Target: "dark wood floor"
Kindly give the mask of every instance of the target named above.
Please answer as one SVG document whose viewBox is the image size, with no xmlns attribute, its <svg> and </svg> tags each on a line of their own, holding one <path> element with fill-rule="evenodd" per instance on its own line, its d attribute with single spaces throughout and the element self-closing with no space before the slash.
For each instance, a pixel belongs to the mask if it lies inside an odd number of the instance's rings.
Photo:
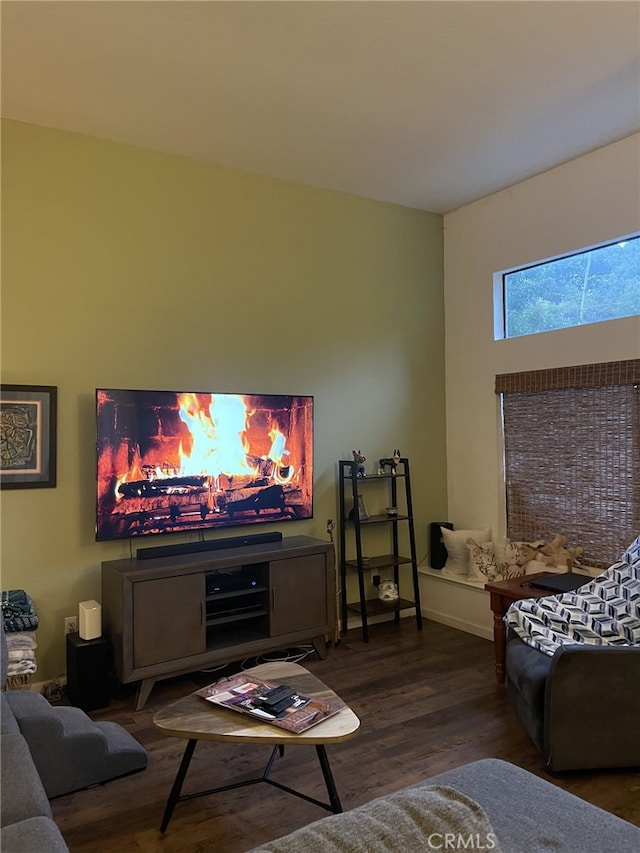
<svg viewBox="0 0 640 853">
<path fill-rule="evenodd" d="M 546 771 L 538 755 L 509 708 L 504 688 L 495 683 L 492 642 L 427 621 L 423 631 L 417 633 L 413 619 L 404 619 L 399 626 L 387 624 L 372 627 L 370 644 L 362 643 L 359 631 L 350 631 L 322 662 L 314 653 L 303 664 L 339 694 L 362 719 L 360 733 L 350 741 L 327 748 L 333 772 L 345 810 L 467 762 L 488 756 L 508 760 L 607 810 L 640 826 L 640 773 L 631 771 L 583 772 L 554 776 Z M 165 836 L 158 831 L 164 808 L 186 741 L 160 735 L 153 727 L 152 716 L 160 707 L 216 679 L 219 673 L 198 673 L 157 683 L 144 710 L 133 711 L 133 692 L 113 701 L 109 708 L 91 713 L 93 719 L 115 720 L 129 730 L 149 751 L 149 767 L 143 772 L 51 801 L 54 817 L 73 853 L 103 853 L 107 851 L 183 853 L 218 850 L 227 853 L 241 853 L 328 814 L 321 809 L 264 783 L 178 804 Z M 269 754 L 270 747 L 199 742 L 185 784 L 184 793 L 259 775 Z M 327 799 L 314 748 L 293 746 L 277 764 L 272 776 L 320 800 Z"/>
</svg>

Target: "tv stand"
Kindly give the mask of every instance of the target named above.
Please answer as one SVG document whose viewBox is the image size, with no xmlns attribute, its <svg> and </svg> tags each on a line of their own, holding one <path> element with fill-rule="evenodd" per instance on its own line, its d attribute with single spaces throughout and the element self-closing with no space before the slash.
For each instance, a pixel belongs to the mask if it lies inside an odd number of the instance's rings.
<svg viewBox="0 0 640 853">
<path fill-rule="evenodd" d="M 135 710 L 143 708 L 156 681 L 310 641 L 321 658 L 326 657 L 326 635 L 334 635 L 336 626 L 334 549 L 332 543 L 304 536 L 203 552 L 190 553 L 139 560 L 135 558 L 102 562 L 102 606 L 104 631 L 112 646 L 115 673 L 121 684 L 139 681 Z"/>
</svg>

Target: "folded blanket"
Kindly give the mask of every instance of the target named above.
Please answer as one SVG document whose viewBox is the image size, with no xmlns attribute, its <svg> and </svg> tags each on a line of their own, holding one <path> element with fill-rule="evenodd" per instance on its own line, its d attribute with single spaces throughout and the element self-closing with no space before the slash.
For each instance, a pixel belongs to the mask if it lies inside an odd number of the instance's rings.
<svg viewBox="0 0 640 853">
<path fill-rule="evenodd" d="M 522 641 L 550 657 L 562 646 L 579 643 L 597 646 L 640 646 L 640 537 L 638 537 L 617 562 L 591 582 L 573 592 L 518 601 L 510 606 L 505 617 L 505 624 L 514 631 Z"/>
<path fill-rule="evenodd" d="M 10 676 L 35 673 L 37 669 L 37 665 L 35 660 L 22 660 L 24 661 L 9 662 L 7 669 L 7 675 Z"/>
<path fill-rule="evenodd" d="M 4 622 L 5 632 L 15 632 L 34 631 L 38 626 L 39 620 L 31 599 L 26 590 L 11 590 L 0 592 L 0 600 Z"/>
<path fill-rule="evenodd" d="M 35 652 L 31 649 L 18 649 L 16 650 L 8 650 L 8 657 L 9 663 L 18 661 L 27 660 L 35 660 Z"/>
<path fill-rule="evenodd" d="M 13 632 L 6 635 L 6 640 L 8 651 L 20 649 L 33 649 L 37 648 L 37 644 L 34 632 Z"/>
<path fill-rule="evenodd" d="M 283 837 L 254 849 L 251 853 L 397 853 L 401 851 L 489 850 L 499 853 L 499 843 L 483 808 L 471 798 L 447 786 L 424 786 L 420 785 L 380 798 L 349 812 L 324 818 Z"/>
</svg>

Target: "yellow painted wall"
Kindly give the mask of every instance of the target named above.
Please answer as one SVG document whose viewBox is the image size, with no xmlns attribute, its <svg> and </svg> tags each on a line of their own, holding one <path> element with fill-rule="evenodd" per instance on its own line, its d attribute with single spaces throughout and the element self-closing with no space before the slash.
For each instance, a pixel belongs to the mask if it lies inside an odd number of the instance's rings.
<svg viewBox="0 0 640 853">
<path fill-rule="evenodd" d="M 58 483 L 55 489 L 2 491 L 1 588 L 25 588 L 33 598 L 40 617 L 37 682 L 64 674 L 64 616 L 77 614 L 78 601 L 100 597 L 100 561 L 129 555 L 129 542 L 94 542 L 95 461 L 94 394 L 95 387 L 195 389 L 225 392 L 313 394 L 315 398 L 315 519 L 277 527 L 285 534 L 324 537 L 327 518 L 337 519 L 336 461 L 360 447 L 372 462 L 397 447 L 410 458 L 419 555 L 426 555 L 428 522 L 446 512 L 442 216 L 265 178 L 73 134 L 10 121 L 2 122 L 2 382 L 58 386 Z"/>
</svg>

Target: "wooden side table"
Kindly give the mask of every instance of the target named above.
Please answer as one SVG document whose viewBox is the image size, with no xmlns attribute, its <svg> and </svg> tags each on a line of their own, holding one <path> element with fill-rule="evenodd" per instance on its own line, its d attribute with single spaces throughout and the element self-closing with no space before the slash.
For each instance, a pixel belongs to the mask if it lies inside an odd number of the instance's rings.
<svg viewBox="0 0 640 853">
<path fill-rule="evenodd" d="M 498 683 L 504 683 L 506 671 L 505 663 L 506 647 L 506 627 L 504 621 L 504 617 L 511 604 L 516 601 L 529 598 L 540 598 L 551 595 L 549 591 L 530 586 L 531 580 L 551 575 L 551 572 L 544 571 L 507 580 L 497 581 L 485 584 L 485 588 L 490 594 L 490 604 L 494 620 L 494 646 L 496 679 Z"/>
</svg>

